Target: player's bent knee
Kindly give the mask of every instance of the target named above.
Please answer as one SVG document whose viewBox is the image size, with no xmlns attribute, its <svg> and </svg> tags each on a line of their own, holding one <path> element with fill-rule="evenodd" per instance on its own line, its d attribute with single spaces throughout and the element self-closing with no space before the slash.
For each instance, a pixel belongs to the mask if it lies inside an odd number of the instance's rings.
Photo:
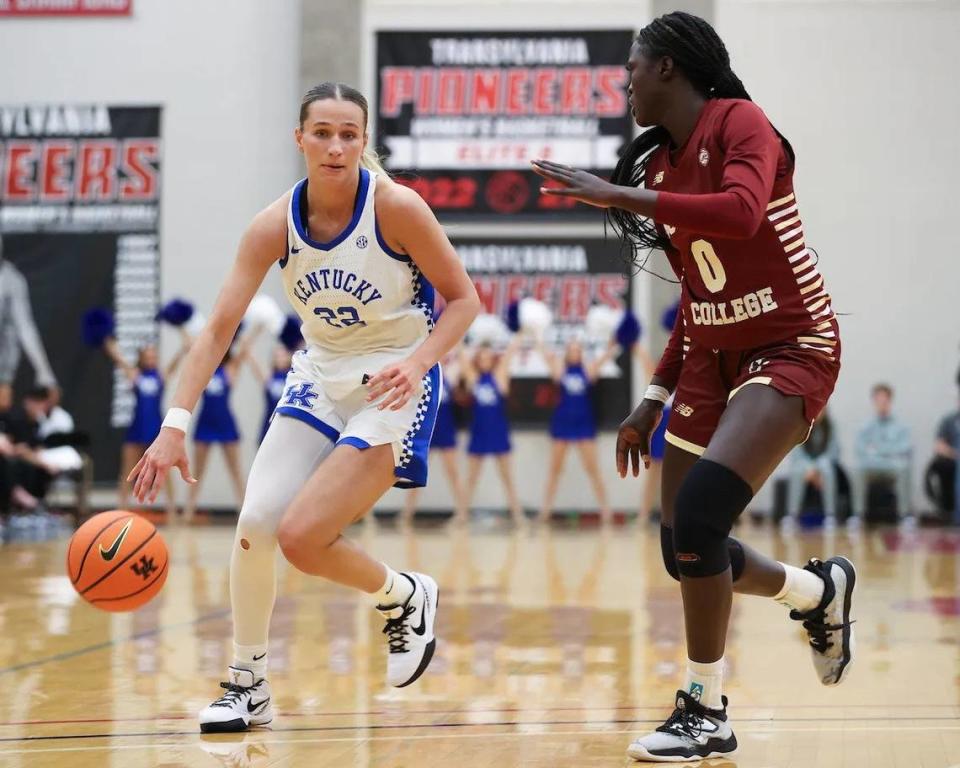
<svg viewBox="0 0 960 768">
<path fill-rule="evenodd" d="M 703 578 L 723 573 L 731 564 L 728 536 L 733 524 L 752 498 L 753 492 L 748 483 L 731 470 L 713 461 L 701 459 L 693 465 L 680 487 L 675 504 L 674 535 L 677 568 L 682 577 Z"/>
<path fill-rule="evenodd" d="M 248 551 L 255 547 L 275 547 L 277 543 L 278 523 L 282 516 L 282 510 L 274 509 L 268 504 L 260 504 L 248 499 L 243 505 L 237 524 L 236 540 L 242 550 Z"/>
<path fill-rule="evenodd" d="M 660 536 L 662 556 L 665 568 L 671 577 L 679 582 L 680 574 L 677 565 L 674 546 L 674 535 L 673 528 L 661 524 L 660 529 Z"/>
</svg>

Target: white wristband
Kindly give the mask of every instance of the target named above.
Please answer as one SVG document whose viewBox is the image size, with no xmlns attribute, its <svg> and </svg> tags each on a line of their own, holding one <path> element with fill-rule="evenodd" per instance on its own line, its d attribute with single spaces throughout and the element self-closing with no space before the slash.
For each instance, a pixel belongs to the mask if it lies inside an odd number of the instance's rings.
<svg viewBox="0 0 960 768">
<path fill-rule="evenodd" d="M 665 404 L 671 395 L 668 390 L 661 386 L 651 384 L 648 386 L 643 399 L 653 400 Z"/>
<path fill-rule="evenodd" d="M 179 430 L 186 433 L 191 419 L 191 413 L 185 409 L 173 407 L 168 410 L 162 423 L 162 427 L 167 427 Z"/>
</svg>

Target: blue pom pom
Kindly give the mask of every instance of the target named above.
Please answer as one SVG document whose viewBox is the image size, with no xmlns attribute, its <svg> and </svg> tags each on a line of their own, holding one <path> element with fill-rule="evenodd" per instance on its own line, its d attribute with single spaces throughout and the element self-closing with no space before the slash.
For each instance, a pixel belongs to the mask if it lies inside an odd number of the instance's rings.
<svg viewBox="0 0 960 768">
<path fill-rule="evenodd" d="M 155 319 L 162 321 L 174 326 L 181 326 L 188 322 L 193 315 L 194 309 L 193 304 L 181 299 L 173 299 L 165 304 L 157 314 Z"/>
<path fill-rule="evenodd" d="M 677 318 L 677 314 L 679 310 L 679 302 L 676 302 L 665 310 L 662 317 L 662 325 L 665 330 L 669 332 L 673 330 Z"/>
<path fill-rule="evenodd" d="M 512 333 L 516 333 L 520 331 L 519 310 L 519 301 L 514 301 L 508 306 L 506 316 L 506 323 L 509 329 Z"/>
<path fill-rule="evenodd" d="M 637 317 L 629 308 L 625 313 L 623 318 L 615 331 L 615 337 L 617 342 L 622 348 L 626 349 L 630 347 L 639 340 L 642 334 L 642 327 Z"/>
<path fill-rule="evenodd" d="M 89 310 L 82 315 L 81 332 L 83 343 L 88 346 L 95 348 L 101 347 L 106 339 L 114 334 L 114 319 L 112 314 L 107 308 L 97 307 Z"/>
<path fill-rule="evenodd" d="M 278 337 L 281 343 L 291 352 L 296 350 L 302 345 L 304 340 L 300 331 L 300 319 L 295 315 L 288 315 L 283 328 Z"/>
</svg>

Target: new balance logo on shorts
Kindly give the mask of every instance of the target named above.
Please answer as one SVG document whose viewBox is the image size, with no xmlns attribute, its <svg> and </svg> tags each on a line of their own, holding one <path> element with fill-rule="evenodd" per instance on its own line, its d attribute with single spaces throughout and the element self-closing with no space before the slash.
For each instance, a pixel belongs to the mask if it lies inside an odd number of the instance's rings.
<svg viewBox="0 0 960 768">
<path fill-rule="evenodd" d="M 690 406 L 683 403 L 678 403 L 674 408 L 675 412 L 684 417 L 690 417 L 694 412 L 694 408 Z"/>
</svg>

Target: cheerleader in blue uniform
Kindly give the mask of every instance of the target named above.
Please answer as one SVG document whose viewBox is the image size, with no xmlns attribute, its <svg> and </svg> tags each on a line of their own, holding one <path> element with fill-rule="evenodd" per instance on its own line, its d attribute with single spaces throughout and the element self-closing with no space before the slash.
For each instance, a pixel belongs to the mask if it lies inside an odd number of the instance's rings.
<svg viewBox="0 0 960 768">
<path fill-rule="evenodd" d="M 537 346 L 549 366 L 551 378 L 560 388 L 560 399 L 552 415 L 550 427 L 551 454 L 540 519 L 549 521 L 567 451 L 574 444 L 578 449 L 583 467 L 593 487 L 603 523 L 610 522 L 611 514 L 597 459 L 596 432 L 596 420 L 590 394 L 603 366 L 616 355 L 619 348 L 613 339 L 602 354 L 590 363 L 584 363 L 582 345 L 577 341 L 568 342 L 562 360 L 545 346 L 540 339 Z"/>
<path fill-rule="evenodd" d="M 272 368 L 270 376 L 252 355 L 247 355 L 247 362 L 256 379 L 263 388 L 265 400 L 265 409 L 262 427 L 258 442 L 262 443 L 275 409 L 284 392 L 286 378 L 292 366 L 293 352 L 281 343 L 274 347 L 272 355 Z"/>
<path fill-rule="evenodd" d="M 235 491 L 238 508 L 245 494 L 245 480 L 241 469 L 239 449 L 240 435 L 229 402 L 231 388 L 237 377 L 241 363 L 247 355 L 245 349 L 234 354 L 229 349 L 205 388 L 194 434 L 195 453 L 194 474 L 197 482 L 189 486 L 187 505 L 184 510 L 184 522 L 193 522 L 201 483 L 205 472 L 211 445 L 220 445 L 223 449 L 225 462 Z"/>
<path fill-rule="evenodd" d="M 467 510 L 462 483 L 457 463 L 457 428 L 454 410 L 456 391 L 460 384 L 460 378 L 458 361 L 459 351 L 455 348 L 442 361 L 442 395 L 430 444 L 430 456 L 438 455 L 441 459 L 451 492 L 455 522 L 464 522 L 467 517 Z M 406 502 L 401 513 L 401 519 L 406 523 L 410 522 L 416 509 L 420 495 L 420 488 L 413 488 L 406 495 Z"/>
<path fill-rule="evenodd" d="M 462 356 L 462 373 L 465 383 L 473 398 L 472 415 L 468 448 L 468 473 L 465 503 L 468 510 L 473 498 L 484 458 L 493 457 L 496 461 L 513 521 L 519 524 L 524 518 L 513 480 L 510 460 L 511 448 L 506 399 L 509 393 L 510 381 L 510 363 L 519 343 L 515 336 L 499 358 L 489 345 L 481 345 L 472 358 L 467 353 Z"/>
<path fill-rule="evenodd" d="M 188 334 L 183 333 L 183 345 L 163 370 L 158 369 L 158 350 L 152 343 L 140 348 L 135 365 L 130 364 L 123 356 L 114 337 L 110 336 L 103 343 L 103 350 L 125 376 L 132 388 L 135 399 L 133 418 L 125 434 L 121 450 L 121 462 L 118 489 L 118 508 L 126 509 L 132 487 L 126 478 L 159 433 L 162 420 L 161 409 L 165 381 L 172 376 L 188 348 L 190 341 Z M 169 478 L 165 486 L 167 500 L 166 511 L 169 519 L 176 513 L 171 483 Z"/>
</svg>

